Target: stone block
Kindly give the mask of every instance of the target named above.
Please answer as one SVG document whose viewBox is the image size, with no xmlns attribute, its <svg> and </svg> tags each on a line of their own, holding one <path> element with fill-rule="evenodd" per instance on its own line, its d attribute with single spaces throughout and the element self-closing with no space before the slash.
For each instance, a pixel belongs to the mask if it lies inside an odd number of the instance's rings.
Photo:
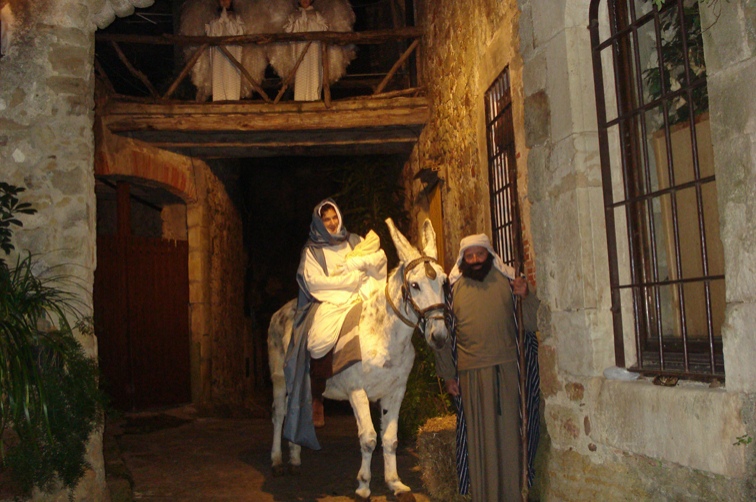
<svg viewBox="0 0 756 502">
<path fill-rule="evenodd" d="M 756 305 L 752 303 L 728 304 L 726 310 L 725 323 L 722 328 L 723 350 L 727 374 L 727 389 L 733 392 L 756 393 L 756 365 L 753 360 L 753 356 L 756 352 L 756 337 L 753 333 L 753 329 L 756 324 Z"/>
<path fill-rule="evenodd" d="M 753 57 L 756 46 L 756 40 L 754 26 L 756 16 L 753 2 L 737 2 L 725 8 L 700 8 L 702 26 L 708 27 L 702 32 L 708 76 L 712 76 L 722 70 L 727 71 L 747 59 Z"/>
<path fill-rule="evenodd" d="M 603 369 L 612 364 L 611 337 L 611 332 L 599 331 L 591 324 L 596 322 L 595 312 L 591 310 L 580 310 L 576 311 L 551 311 L 553 333 L 558 333 L 558 342 L 556 346 L 559 371 L 575 375 L 583 375 L 588 376 L 600 374 Z"/>
<path fill-rule="evenodd" d="M 63 76 L 77 77 L 87 79 L 89 75 L 86 69 L 92 67 L 81 63 L 87 60 L 89 47 L 80 47 L 61 45 L 53 46 L 48 55 L 48 60 L 53 73 Z"/>
<path fill-rule="evenodd" d="M 546 406 L 545 413 L 545 417 L 547 426 L 552 443 L 557 447 L 563 449 L 571 447 L 576 448 L 579 439 L 583 434 L 583 415 L 574 408 L 554 403 L 550 403 Z"/>
<path fill-rule="evenodd" d="M 551 113 L 549 101 L 549 97 L 545 91 L 539 91 L 534 94 L 527 97 L 525 101 L 525 122 L 526 146 L 531 147 L 543 144 L 550 135 L 550 129 Z"/>
<path fill-rule="evenodd" d="M 624 382 L 607 380 L 603 382 L 595 404 L 595 413 L 592 417 L 593 437 L 595 441 L 617 449 L 728 477 L 739 477 L 745 475 L 746 461 L 744 448 L 732 445 L 736 438 L 746 433 L 742 415 L 742 396 L 722 389 L 713 389 L 693 384 L 671 388 L 653 385 L 647 381 Z"/>
<path fill-rule="evenodd" d="M 80 96 L 83 96 L 90 91 L 90 85 L 88 80 L 76 77 L 56 77 L 47 78 L 47 84 L 54 93 L 58 95 L 65 94 Z"/>
<path fill-rule="evenodd" d="M 552 0 L 531 0 L 530 4 L 532 11 L 532 17 L 534 37 L 534 42 L 536 46 L 542 46 L 546 44 L 551 40 L 564 28 L 565 10 L 567 2 L 555 2 Z"/>
<path fill-rule="evenodd" d="M 523 91 L 526 96 L 530 96 L 546 89 L 547 73 L 547 61 L 545 52 L 534 53 L 523 69 Z"/>
<path fill-rule="evenodd" d="M 556 395 L 563 388 L 557 372 L 557 362 L 556 347 L 546 344 L 540 344 L 538 356 L 539 362 L 540 386 L 543 397 L 548 398 Z"/>
</svg>

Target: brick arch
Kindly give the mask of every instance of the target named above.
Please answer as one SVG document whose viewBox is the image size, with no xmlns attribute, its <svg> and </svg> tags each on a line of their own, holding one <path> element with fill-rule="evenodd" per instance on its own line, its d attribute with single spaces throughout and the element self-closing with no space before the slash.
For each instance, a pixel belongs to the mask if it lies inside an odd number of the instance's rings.
<svg viewBox="0 0 756 502">
<path fill-rule="evenodd" d="M 95 175 L 117 175 L 134 177 L 157 182 L 189 204 L 197 201 L 197 191 L 194 179 L 193 159 L 150 147 L 139 145 L 133 141 L 112 137 L 114 143 L 122 143 L 110 148 L 104 145 L 99 149 L 95 170 Z"/>
</svg>

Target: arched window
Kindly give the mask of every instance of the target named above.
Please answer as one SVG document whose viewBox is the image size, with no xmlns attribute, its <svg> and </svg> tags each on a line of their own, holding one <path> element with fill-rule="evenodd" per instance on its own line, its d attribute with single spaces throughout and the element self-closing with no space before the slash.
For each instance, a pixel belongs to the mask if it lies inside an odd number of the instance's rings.
<svg viewBox="0 0 756 502">
<path fill-rule="evenodd" d="M 593 0 L 589 11 L 610 274 L 612 311 L 614 318 L 615 356 L 618 365 L 642 372 L 702 379 L 724 378 L 721 335 L 725 303 L 724 271 L 712 150 L 708 122 L 708 100 L 699 3 L 695 0 Z"/>
</svg>

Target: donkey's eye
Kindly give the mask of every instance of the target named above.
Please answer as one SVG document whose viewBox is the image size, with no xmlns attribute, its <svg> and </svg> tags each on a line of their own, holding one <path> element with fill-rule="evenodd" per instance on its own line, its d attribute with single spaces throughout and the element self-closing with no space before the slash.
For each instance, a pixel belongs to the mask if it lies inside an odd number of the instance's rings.
<svg viewBox="0 0 756 502">
<path fill-rule="evenodd" d="M 410 285 L 413 289 L 418 290 L 420 290 L 419 284 L 416 282 L 412 282 Z"/>
</svg>

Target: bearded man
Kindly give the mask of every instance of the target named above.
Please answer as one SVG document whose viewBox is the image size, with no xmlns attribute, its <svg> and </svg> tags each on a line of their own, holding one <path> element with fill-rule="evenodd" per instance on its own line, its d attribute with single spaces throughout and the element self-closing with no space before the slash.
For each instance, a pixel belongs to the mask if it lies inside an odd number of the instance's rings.
<svg viewBox="0 0 756 502">
<path fill-rule="evenodd" d="M 437 374 L 444 379 L 447 392 L 460 399 L 466 420 L 467 446 L 470 485 L 473 501 L 515 501 L 521 499 L 520 428 L 517 357 L 517 330 L 514 314 L 514 295 L 518 296 L 522 304 L 524 330 L 536 331 L 536 315 L 539 303 L 535 294 L 531 294 L 526 280 L 516 274 L 512 267 L 507 266 L 495 252 L 486 234 L 477 234 L 462 238 L 458 259 L 449 277 L 452 290 L 452 311 L 454 318 L 456 346 L 456 365 L 452 346 L 448 345 L 435 353 Z"/>
</svg>

